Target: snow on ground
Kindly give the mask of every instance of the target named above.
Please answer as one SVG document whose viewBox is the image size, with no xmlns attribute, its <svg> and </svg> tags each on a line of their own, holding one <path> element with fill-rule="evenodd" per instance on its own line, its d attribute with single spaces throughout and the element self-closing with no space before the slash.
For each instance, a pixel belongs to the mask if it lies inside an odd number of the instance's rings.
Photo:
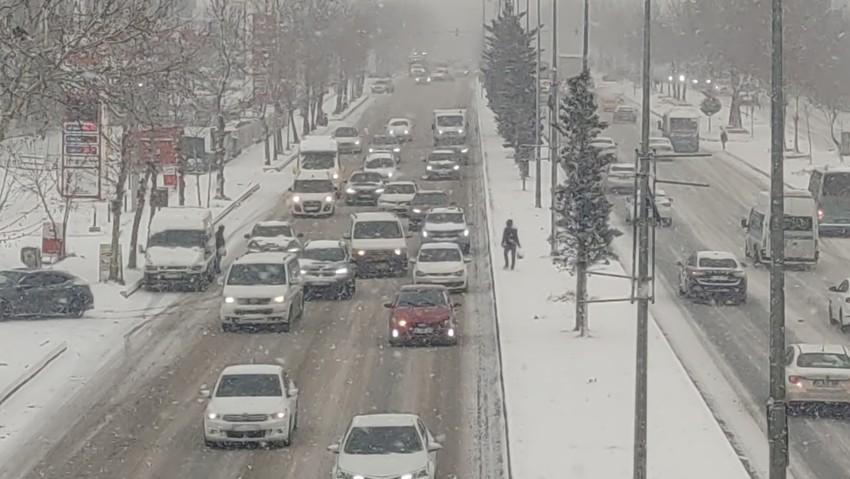
<svg viewBox="0 0 850 479">
<path fill-rule="evenodd" d="M 556 269 L 548 255 L 549 209 L 533 207 L 533 186 L 522 192 L 519 174 L 496 132 L 493 115 L 479 95 L 479 117 L 486 172 L 492 261 L 497 268 L 502 264 L 500 241 L 503 224 L 511 217 L 517 224 L 525 254 L 514 271 L 495 269 L 494 276 L 506 403 L 512 473 L 515 477 L 530 478 L 572 477 L 589 479 L 630 477 L 632 467 L 636 306 L 624 302 L 589 305 L 591 338 L 579 338 L 572 332 L 574 304 L 569 296 L 574 293 L 574 278 Z M 750 478 L 696 387 L 651 318 L 649 345 L 649 404 L 648 451 L 649 477 L 659 479 Z M 588 280 L 591 298 L 627 298 L 630 288 L 628 280 L 593 276 Z M 543 196 L 548 198 L 548 175 L 544 167 Z M 605 270 L 623 275 L 622 268 L 616 263 Z"/>
<path fill-rule="evenodd" d="M 753 110 L 753 116 L 749 107 L 741 107 L 743 128 L 748 131 L 741 133 L 728 133 L 729 140 L 724 152 L 719 139 L 721 128 L 727 124 L 731 99 L 727 96 L 717 96 L 723 106 L 720 112 L 713 116 L 710 131 L 708 127 L 708 117 L 701 113 L 701 149 L 712 153 L 724 159 L 741 163 L 765 175 L 770 174 L 770 108 L 769 103 Z M 829 125 L 822 112 L 801 98 L 799 116 L 797 144 L 799 152 L 794 151 L 794 103 L 792 98 L 786 113 L 786 149 L 784 167 L 785 183 L 791 187 L 804 189 L 808 187 L 809 173 L 813 168 L 820 166 L 837 166 L 843 164 L 832 141 Z M 681 104 L 665 93 L 652 92 L 650 102 L 653 114 L 659 117 L 672 106 Z M 624 81 L 624 91 L 628 100 L 641 104 L 641 88 L 635 86 L 629 81 Z M 697 112 L 704 96 L 700 91 L 688 90 L 687 101 Z M 836 135 L 840 137 L 840 130 L 845 123 L 850 128 L 850 118 L 841 117 L 836 123 Z M 807 118 L 806 109 L 810 112 Z"/>
<path fill-rule="evenodd" d="M 15 450 L 12 446 L 25 442 L 20 436 L 27 428 L 28 421 L 37 420 L 41 411 L 55 409 L 52 405 L 74 394 L 122 350 L 127 335 L 180 298 L 180 293 L 158 293 L 141 291 L 126 298 L 118 294 L 122 286 L 97 283 L 97 256 L 98 244 L 109 240 L 105 233 L 99 235 L 69 234 L 69 250 L 77 255 L 55 265 L 91 281 L 96 308 L 81 319 L 13 320 L 0 324 L 0 393 L 25 374 L 49 352 L 65 341 L 68 349 L 34 380 L 0 407 L 0 462 Z M 235 200 L 249 184 L 260 183 L 260 190 L 222 220 L 230 244 L 241 241 L 246 228 L 251 226 L 280 200 L 286 186 L 291 184 L 292 174 L 289 168 L 273 173 L 263 171 L 264 157 L 263 145 L 259 144 L 247 149 L 227 165 L 228 194 Z M 356 122 L 375 99 L 370 97 L 364 101 L 351 104 L 357 109 L 330 121 L 329 126 L 317 129 L 313 134 L 321 134 L 342 123 Z M 214 214 L 222 210 L 226 202 L 212 204 Z M 328 98 L 324 111 L 333 112 L 334 101 Z M 129 271 L 125 270 L 125 279 L 130 280 L 140 275 Z M 144 239 L 146 221 L 142 221 L 143 227 L 139 237 Z M 9 248 L 16 252 L 24 242 Z M 9 261 L 4 253 L 2 261 Z"/>
</svg>

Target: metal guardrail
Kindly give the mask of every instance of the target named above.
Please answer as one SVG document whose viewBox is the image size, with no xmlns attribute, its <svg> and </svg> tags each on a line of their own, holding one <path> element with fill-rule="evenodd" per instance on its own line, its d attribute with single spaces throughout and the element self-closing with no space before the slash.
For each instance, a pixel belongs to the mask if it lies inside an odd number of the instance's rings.
<svg viewBox="0 0 850 479">
<path fill-rule="evenodd" d="M 218 224 L 231 213 L 242 205 L 245 201 L 256 193 L 260 189 L 260 185 L 258 182 L 246 190 L 236 199 L 216 216 L 213 221 L 214 226 Z M 133 282 L 126 288 L 120 291 L 120 295 L 126 299 L 136 293 L 143 286 L 144 279 L 140 278 L 139 280 Z"/>
</svg>

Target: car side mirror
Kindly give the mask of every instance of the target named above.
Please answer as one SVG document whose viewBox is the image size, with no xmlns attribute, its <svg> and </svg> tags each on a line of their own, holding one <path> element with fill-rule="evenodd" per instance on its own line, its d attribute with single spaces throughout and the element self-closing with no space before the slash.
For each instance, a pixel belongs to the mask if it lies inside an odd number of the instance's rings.
<svg viewBox="0 0 850 479">
<path fill-rule="evenodd" d="M 435 452 L 443 449 L 443 447 L 441 444 L 436 442 L 433 442 L 428 444 L 428 452 Z"/>
<path fill-rule="evenodd" d="M 393 305 L 391 304 L 393 303 L 385 303 L 384 302 L 383 307 L 387 309 L 391 309 Z"/>
<path fill-rule="evenodd" d="M 208 389 L 201 389 L 200 391 L 200 395 L 205 398 L 211 398 L 211 391 Z"/>
<path fill-rule="evenodd" d="M 828 291 L 833 292 L 838 292 L 836 286 L 830 286 L 828 289 Z"/>
<path fill-rule="evenodd" d="M 303 233 L 299 233 L 295 236 L 298 238 L 303 238 L 304 236 L 304 234 Z"/>
<path fill-rule="evenodd" d="M 298 396 L 300 392 L 298 388 L 290 388 L 290 396 L 294 397 Z"/>
<path fill-rule="evenodd" d="M 445 434 L 441 434 L 434 437 L 434 442 L 442 444 L 443 443 L 446 441 L 446 436 Z"/>
<path fill-rule="evenodd" d="M 684 266 L 682 262 L 681 261 L 677 261 L 676 264 L 681 267 Z"/>
<path fill-rule="evenodd" d="M 472 262 L 472 259 L 470 258 L 464 258 L 463 262 L 468 264 Z"/>
<path fill-rule="evenodd" d="M 340 450 L 340 445 L 338 444 L 331 444 L 333 445 L 329 445 L 327 448 L 328 451 L 334 454 L 338 454 Z"/>
<path fill-rule="evenodd" d="M 351 234 L 349 233 L 343 233 L 342 238 L 348 240 L 352 239 L 351 238 Z"/>
<path fill-rule="evenodd" d="M 741 227 L 745 229 L 748 227 L 748 223 L 747 219 L 741 219 Z"/>
<path fill-rule="evenodd" d="M 251 234 L 249 233 L 245 233 L 243 237 L 246 239 L 250 239 L 251 238 Z"/>
<path fill-rule="evenodd" d="M 288 190 L 286 191 L 293 192 L 293 187 L 290 187 L 286 189 Z"/>
<path fill-rule="evenodd" d="M 462 305 L 462 303 L 457 302 L 452 304 L 452 308 L 460 308 Z"/>
<path fill-rule="evenodd" d="M 225 278 L 223 276 L 218 278 L 217 279 L 217 284 L 220 286 L 224 286 L 224 282 Z"/>
</svg>

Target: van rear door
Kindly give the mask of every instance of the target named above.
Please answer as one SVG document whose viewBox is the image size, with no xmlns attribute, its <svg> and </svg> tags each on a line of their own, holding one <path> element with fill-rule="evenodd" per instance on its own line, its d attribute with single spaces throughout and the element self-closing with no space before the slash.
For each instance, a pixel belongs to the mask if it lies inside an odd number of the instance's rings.
<svg viewBox="0 0 850 479">
<path fill-rule="evenodd" d="M 817 255 L 817 240 L 814 219 L 810 216 L 797 216 L 785 215 L 785 253 L 786 259 L 789 263 L 798 262 L 812 262 L 816 261 Z"/>
</svg>

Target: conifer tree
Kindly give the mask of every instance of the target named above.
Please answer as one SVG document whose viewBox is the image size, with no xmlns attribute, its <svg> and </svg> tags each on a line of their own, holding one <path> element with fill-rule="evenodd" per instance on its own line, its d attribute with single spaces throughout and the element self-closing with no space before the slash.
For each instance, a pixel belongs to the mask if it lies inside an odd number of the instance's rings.
<svg viewBox="0 0 850 479">
<path fill-rule="evenodd" d="M 617 232 L 608 225 L 611 205 L 605 195 L 604 184 L 604 175 L 613 157 L 601 153 L 590 144 L 607 126 L 598 116 L 596 100 L 592 91 L 592 81 L 589 71 L 585 70 L 579 75 L 568 80 L 569 92 L 560 103 L 558 124 L 563 146 L 558 153 L 558 160 L 566 173 L 566 180 L 555 192 L 555 207 L 558 218 L 559 234 L 557 239 L 562 247 L 558 260 L 576 272 L 576 330 L 584 337 L 588 330 L 587 308 L 583 302 L 587 296 L 587 267 L 611 257 L 611 243 Z"/>
</svg>

